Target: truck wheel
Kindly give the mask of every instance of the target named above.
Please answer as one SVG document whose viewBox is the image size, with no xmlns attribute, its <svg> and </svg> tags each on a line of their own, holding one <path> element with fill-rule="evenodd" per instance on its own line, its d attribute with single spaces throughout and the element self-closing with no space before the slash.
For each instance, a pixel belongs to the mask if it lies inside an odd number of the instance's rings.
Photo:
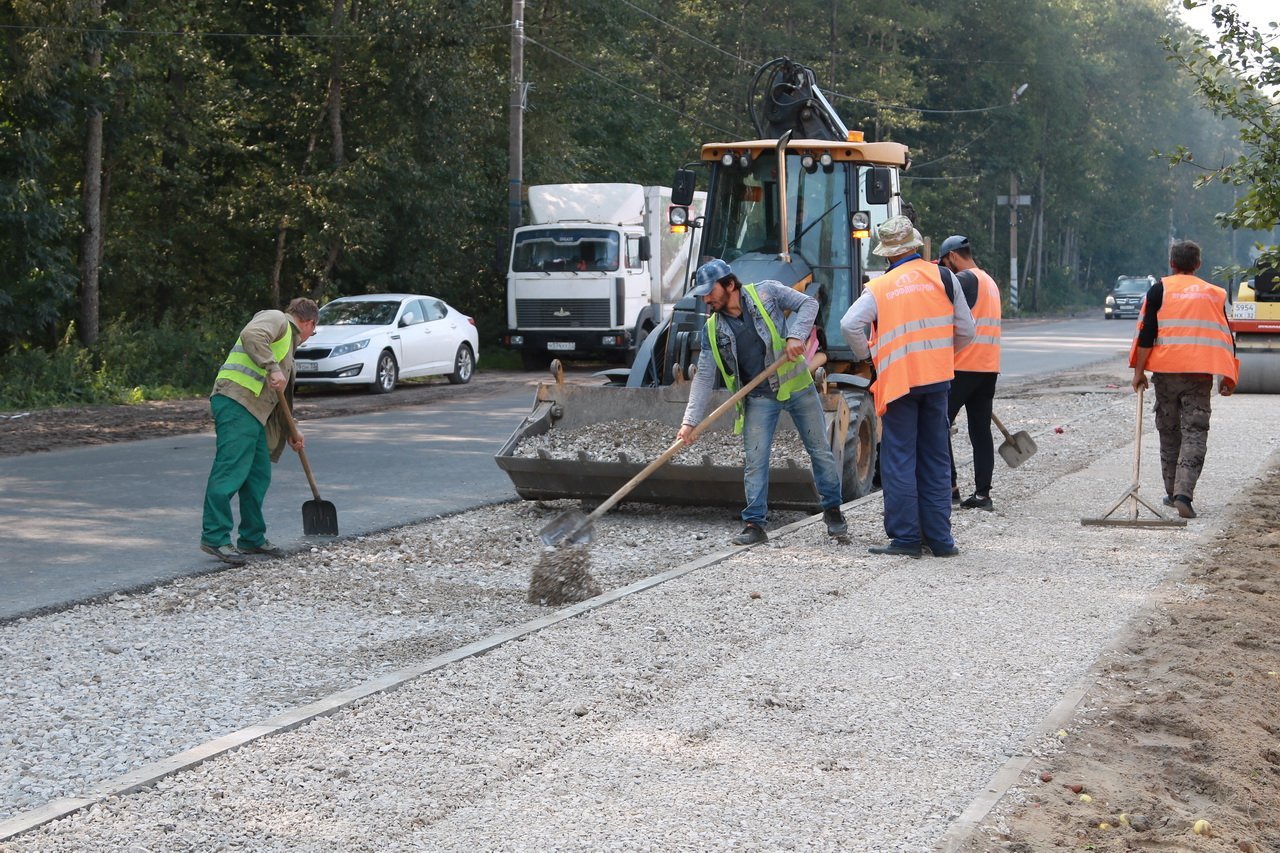
<svg viewBox="0 0 1280 853">
<path fill-rule="evenodd" d="M 394 388 L 398 379 L 398 367 L 394 356 L 390 351 L 384 350 L 380 355 L 376 365 L 374 382 L 370 385 L 370 390 L 376 394 L 383 394 L 390 393 Z"/>
<path fill-rule="evenodd" d="M 525 351 L 521 351 L 520 356 L 522 368 L 527 371 L 545 371 L 549 363 L 549 357 L 544 353 Z"/>
<path fill-rule="evenodd" d="M 850 406 L 850 421 L 843 454 L 842 487 L 842 497 L 845 502 L 871 494 L 875 489 L 874 481 L 875 477 L 877 448 L 873 418 L 870 410 L 871 400 L 845 397 Z"/>
<path fill-rule="evenodd" d="M 636 339 L 634 348 L 628 351 L 624 359 L 625 366 L 629 368 L 634 366 L 635 360 L 641 347 L 650 333 L 650 329 L 646 327 L 641 329 L 638 334 Z"/>
<path fill-rule="evenodd" d="M 469 345 L 465 343 L 459 346 L 454 362 L 455 368 L 453 372 L 447 375 L 448 381 L 452 384 L 466 384 L 471 380 L 474 370 L 474 357 Z"/>
</svg>

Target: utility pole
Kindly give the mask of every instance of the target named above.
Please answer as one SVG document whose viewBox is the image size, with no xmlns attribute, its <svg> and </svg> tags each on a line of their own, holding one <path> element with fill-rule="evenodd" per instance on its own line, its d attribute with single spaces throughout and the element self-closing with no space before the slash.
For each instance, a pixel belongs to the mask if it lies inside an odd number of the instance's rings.
<svg viewBox="0 0 1280 853">
<path fill-rule="evenodd" d="M 1010 192 L 1008 196 L 1001 195 L 997 196 L 997 205 L 1007 204 L 1009 208 L 1010 242 L 1010 269 L 1009 302 L 1011 308 L 1017 310 L 1019 306 L 1018 232 L 1017 228 L 1018 220 L 1017 206 L 1029 206 L 1031 202 L 1031 195 L 1018 195 L 1018 182 L 1016 172 L 1010 171 Z"/>
<path fill-rule="evenodd" d="M 526 88 L 523 77 L 524 25 L 524 0 L 512 0 L 511 70 L 510 75 L 509 158 L 508 237 L 521 223 L 522 186 L 523 113 L 526 105 Z"/>
</svg>

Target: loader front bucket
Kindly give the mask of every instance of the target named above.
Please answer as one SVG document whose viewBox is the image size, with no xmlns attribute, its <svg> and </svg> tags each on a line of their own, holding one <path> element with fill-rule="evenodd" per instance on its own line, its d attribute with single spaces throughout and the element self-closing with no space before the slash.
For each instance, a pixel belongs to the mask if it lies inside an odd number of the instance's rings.
<svg viewBox="0 0 1280 853">
<path fill-rule="evenodd" d="M 651 425 L 662 445 L 671 444 L 679 429 L 688 398 L 688 383 L 646 388 L 571 384 L 560 382 L 539 385 L 532 410 L 496 455 L 495 462 L 509 475 L 518 495 L 527 500 L 578 499 L 588 506 L 603 502 L 646 466 L 653 456 L 619 447 L 608 452 L 580 450 L 571 458 L 554 458 L 543 450 L 532 457 L 517 450 L 524 441 L 554 430 L 566 434 L 588 427 L 630 419 Z M 672 505 L 742 507 L 744 501 L 742 457 L 735 465 L 714 464 L 695 443 L 635 487 L 626 500 Z M 770 473 L 769 505 L 774 508 L 816 512 L 821 506 L 807 458 L 803 464 L 774 465 Z M 725 416 L 698 440 L 735 441 L 740 449 L 741 439 L 731 437 L 734 418 Z M 718 390 L 707 411 L 727 398 L 728 394 Z M 779 420 L 778 431 L 793 430 L 788 416 Z"/>
</svg>

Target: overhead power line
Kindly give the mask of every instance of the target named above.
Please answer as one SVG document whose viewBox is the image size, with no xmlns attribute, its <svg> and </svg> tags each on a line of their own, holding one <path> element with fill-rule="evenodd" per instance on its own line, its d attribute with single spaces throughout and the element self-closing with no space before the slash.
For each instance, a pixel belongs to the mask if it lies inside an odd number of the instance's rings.
<svg viewBox="0 0 1280 853">
<path fill-rule="evenodd" d="M 376 38 L 376 36 L 363 34 L 266 33 L 157 30 L 118 28 L 80 27 L 53 25 L 25 25 L 3 24 L 0 29 L 33 32 L 51 32 L 106 35 L 130 35 L 176 37 L 247 38 L 284 40 L 344 40 Z"/>
<path fill-rule="evenodd" d="M 601 73 L 549 47 L 526 35 L 525 41 L 536 46 L 562 60 L 602 80 L 610 85 L 628 92 L 661 108 L 691 121 L 711 128 L 730 137 L 738 138 L 737 134 L 701 118 L 680 111 L 628 86 L 613 80 Z"/>
</svg>

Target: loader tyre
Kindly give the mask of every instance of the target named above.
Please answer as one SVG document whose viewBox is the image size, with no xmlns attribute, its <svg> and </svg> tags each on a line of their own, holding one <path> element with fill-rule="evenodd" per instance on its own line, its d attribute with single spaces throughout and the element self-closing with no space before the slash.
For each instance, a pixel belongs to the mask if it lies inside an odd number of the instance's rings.
<svg viewBox="0 0 1280 853">
<path fill-rule="evenodd" d="M 850 421 L 843 454 L 842 487 L 842 497 L 845 502 L 868 495 L 875 490 L 876 457 L 877 449 L 873 419 L 869 411 L 870 401 L 850 400 Z"/>
</svg>

